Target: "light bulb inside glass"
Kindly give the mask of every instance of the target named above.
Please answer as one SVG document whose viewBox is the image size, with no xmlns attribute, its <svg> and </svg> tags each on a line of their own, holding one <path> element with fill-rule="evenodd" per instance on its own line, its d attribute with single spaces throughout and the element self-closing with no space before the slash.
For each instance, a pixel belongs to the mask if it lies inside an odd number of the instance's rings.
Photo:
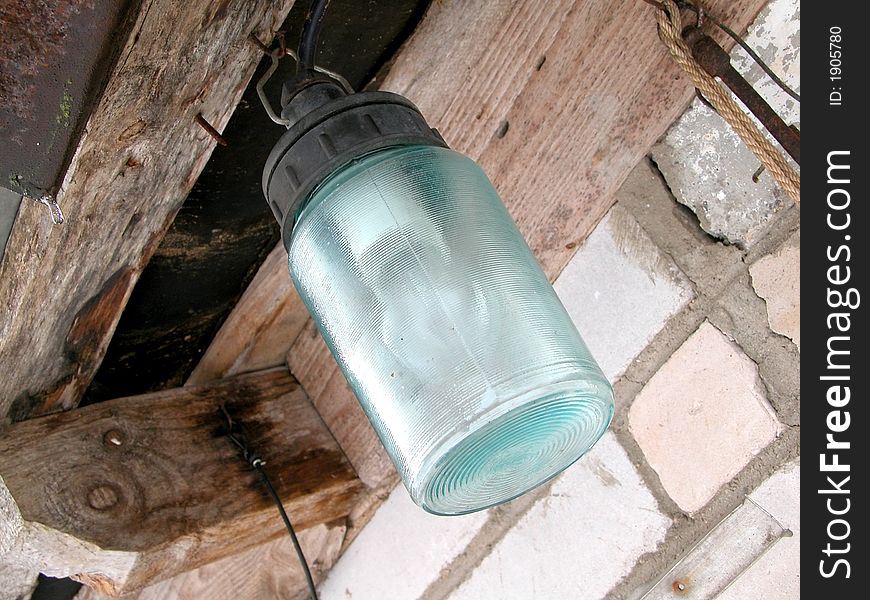
<svg viewBox="0 0 870 600">
<path fill-rule="evenodd" d="M 289 266 L 293 281 L 414 500 L 427 511 L 444 515 L 468 513 L 510 500 L 553 477 L 585 453 L 605 431 L 613 414 L 612 391 L 486 175 L 473 161 L 445 147 L 407 144 L 362 155 L 336 171 L 311 193 L 298 211 L 289 250 Z"/>
</svg>

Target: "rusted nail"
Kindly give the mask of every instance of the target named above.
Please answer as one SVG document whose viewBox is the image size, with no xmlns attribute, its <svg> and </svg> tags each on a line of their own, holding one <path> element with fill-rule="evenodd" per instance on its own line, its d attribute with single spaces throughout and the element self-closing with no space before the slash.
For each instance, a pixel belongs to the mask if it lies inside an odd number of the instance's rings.
<svg viewBox="0 0 870 600">
<path fill-rule="evenodd" d="M 752 178 L 753 183 L 758 183 L 760 178 L 760 177 L 765 170 L 765 169 L 764 165 L 762 165 L 753 173 Z"/>
<path fill-rule="evenodd" d="M 253 33 L 248 35 L 248 40 L 260 49 L 264 54 L 270 54 L 269 48 Z"/>
<path fill-rule="evenodd" d="M 120 430 L 116 429 L 111 429 L 104 434 L 103 439 L 104 444 L 111 447 L 115 447 L 122 446 L 125 440 L 125 436 Z"/>
<path fill-rule="evenodd" d="M 687 592 L 688 588 L 688 584 L 682 580 L 678 579 L 673 581 L 672 586 L 673 591 L 678 594 L 683 596 Z"/>
<path fill-rule="evenodd" d="M 503 120 L 500 124 L 496 132 L 496 137 L 500 139 L 504 137 L 507 133 L 510 125 L 508 120 Z"/>
<path fill-rule="evenodd" d="M 226 141 L 216 129 L 209 123 L 206 120 L 201 113 L 198 113 L 195 118 L 195 120 L 217 143 L 223 146 L 227 146 L 228 145 Z"/>
</svg>

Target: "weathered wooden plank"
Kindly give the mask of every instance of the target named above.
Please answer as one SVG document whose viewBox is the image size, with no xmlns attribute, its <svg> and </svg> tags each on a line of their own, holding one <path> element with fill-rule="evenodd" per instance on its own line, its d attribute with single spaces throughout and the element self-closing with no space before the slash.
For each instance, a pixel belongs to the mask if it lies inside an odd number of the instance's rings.
<svg viewBox="0 0 870 600">
<path fill-rule="evenodd" d="M 271 121 L 264 110 L 254 85 L 250 85 L 222 133 L 229 146 L 216 149 L 141 276 L 141 282 L 132 293 L 100 367 L 82 402 L 137 394 L 183 385 L 280 236 L 279 227 L 262 196 L 259 181 L 269 152 L 285 130 Z M 334 0 L 330 3 L 318 44 L 317 62 L 320 66 L 341 72 L 355 89 L 363 88 L 377 69 L 410 34 L 412 26 L 419 21 L 429 0 Z M 281 28 L 287 31 L 287 42 L 294 45 L 310 5 L 310 0 L 295 3 Z M 282 61 L 264 89 L 275 102 L 280 97 L 282 83 L 295 75 L 295 63 L 289 59 Z M 282 364 L 284 347 L 269 365 Z M 267 358 L 253 353 L 249 358 L 257 365 Z M 269 348 L 269 343 L 257 343 L 252 349 Z"/>
<path fill-rule="evenodd" d="M 380 487 L 395 471 L 390 459 L 346 381 L 313 322 L 309 320 L 288 354 L 287 363 L 292 373 L 297 373 L 302 377 L 299 381 L 346 454 L 363 482 L 371 488 Z"/>
<path fill-rule="evenodd" d="M 90 117 L 58 196 L 67 218 L 63 226 L 51 226 L 44 207 L 31 201 L 22 204 L 0 265 L 0 306 L 4 306 L 0 329 L 0 362 L 7 373 L 0 380 L 0 416 L 8 415 L 13 404 L 16 418 L 75 406 L 98 365 L 132 286 L 208 158 L 215 143 L 193 120 L 199 112 L 220 130 L 237 104 L 262 53 L 246 40 L 250 32 L 267 41 L 286 16 L 293 0 L 188 0 L 144 0 L 129 29 L 129 33 L 103 94 Z M 65 350 L 73 320 L 87 302 L 104 297 L 108 278 L 129 268 L 131 274 L 122 293 L 112 291 L 114 304 L 92 334 L 87 360 L 78 360 Z"/>
<path fill-rule="evenodd" d="M 658 38 L 651 6 L 639 0 L 616 4 L 603 0 L 573 0 L 543 4 L 532 1 L 499 3 L 499 10 L 484 0 L 469 3 L 456 0 L 437 4 L 399 57 L 382 87 L 410 97 L 433 126 L 437 127 L 451 146 L 474 157 L 489 175 L 550 279 L 554 279 L 613 202 L 614 194 L 634 166 L 680 114 L 694 95 L 693 87 Z M 704 8 L 738 31 L 742 31 L 765 4 L 764 0 L 710 0 Z M 513 29 L 536 28 L 541 34 L 510 35 Z"/>
<path fill-rule="evenodd" d="M 495 142 L 497 133 L 509 110 L 519 96 L 524 95 L 531 80 L 538 77 L 544 68 L 552 69 L 552 58 L 547 56 L 550 48 L 564 32 L 565 23 L 577 19 L 575 4 L 585 4 L 576 0 L 556 0 L 543 4 L 534 0 L 462 1 L 453 0 L 435 4 L 393 65 L 381 88 L 403 94 L 414 102 L 431 125 L 437 127 L 451 147 L 477 160 L 488 146 Z M 607 58 L 598 54 L 598 43 L 576 38 L 568 41 L 574 48 L 576 54 L 587 53 L 604 62 Z M 581 88 L 552 88 L 548 94 L 551 102 L 580 95 L 588 91 Z M 612 2 L 584 2 L 606 11 L 597 18 L 611 18 Z M 530 120 L 538 120 L 546 107 L 540 106 L 525 117 Z M 522 139 L 510 137 L 500 143 L 514 145 L 522 143 Z M 588 78 L 588 74 L 578 73 L 578 79 Z M 530 168 L 541 168 L 545 165 L 531 165 Z M 500 182 L 493 180 L 501 192 Z"/>
<path fill-rule="evenodd" d="M 0 474 L 7 490 L 0 512 L 8 515 L 0 551 L 0 560 L 13 561 L 55 576 L 73 575 L 104 593 L 115 594 L 137 589 L 284 535 L 283 526 L 256 473 L 242 461 L 235 446 L 222 433 L 225 428 L 221 404 L 244 426 L 252 446 L 266 462 L 266 469 L 297 528 L 302 529 L 346 517 L 362 487 L 345 456 L 295 380 L 282 367 L 216 382 L 105 402 L 16 424 L 0 436 Z"/>
<path fill-rule="evenodd" d="M 262 369 L 282 364 L 287 350 L 308 321 L 308 314 L 291 282 L 287 266 L 287 253 L 280 242 L 269 255 L 188 379 L 186 385 L 202 383 L 235 374 Z"/>
<path fill-rule="evenodd" d="M 125 595 L 123 600 L 232 600 L 309 599 L 305 579 L 293 546 L 288 536 L 281 536 L 275 540 L 255 547 L 243 553 L 222 559 L 189 572 L 180 574 L 130 595 Z M 344 523 L 320 524 L 298 534 L 298 538 L 316 583 L 320 582 L 339 556 L 346 529 Z M 83 589 L 74 600 L 102 600 L 107 597 L 92 589 Z"/>
</svg>

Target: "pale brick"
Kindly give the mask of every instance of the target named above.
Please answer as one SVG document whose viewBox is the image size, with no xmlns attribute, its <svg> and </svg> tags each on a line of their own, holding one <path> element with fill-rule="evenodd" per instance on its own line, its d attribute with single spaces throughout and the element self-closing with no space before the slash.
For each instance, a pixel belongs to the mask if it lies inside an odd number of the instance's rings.
<svg viewBox="0 0 870 600">
<path fill-rule="evenodd" d="M 601 598 L 632 569 L 639 557 L 656 549 L 664 538 L 671 521 L 659 511 L 656 501 L 639 476 L 625 452 L 612 434 L 607 433 L 588 455 L 556 480 L 548 496 L 538 501 L 492 550 L 465 582 L 450 596 L 450 600 L 500 600 L 508 598 L 546 600 L 561 600 L 571 598 Z"/>
<path fill-rule="evenodd" d="M 719 596 L 717 600 L 744 600 L 748 598 L 763 598 L 767 600 L 792 600 L 800 597 L 800 465 L 798 461 L 788 464 L 772 476 L 750 495 L 751 499 L 773 516 L 784 527 L 790 530 L 793 535 L 779 540 L 730 586 L 724 593 Z"/>
<path fill-rule="evenodd" d="M 642 600 L 675 600 L 675 591 L 682 591 L 686 598 L 709 599 L 716 598 L 768 550 L 787 533 L 778 521 L 754 502 L 747 500 L 718 523 L 672 567 L 667 570 Z"/>
<path fill-rule="evenodd" d="M 630 430 L 671 498 L 685 511 L 694 512 L 701 508 L 759 452 L 775 439 L 781 428 L 760 384 L 756 364 L 735 344 L 708 322 L 704 322 L 651 378 L 634 400 L 629 412 Z"/>
<path fill-rule="evenodd" d="M 617 204 L 600 223 L 559 276 L 554 285 L 556 291 L 598 363 L 611 382 L 618 379 L 636 356 L 662 328 L 668 319 L 685 305 L 693 296 L 689 282 L 673 261 L 662 253 L 628 212 Z"/>
<path fill-rule="evenodd" d="M 766 301 L 769 323 L 772 330 L 788 337 L 800 348 L 800 236 L 799 232 L 790 238 L 788 242 L 773 255 L 765 256 L 750 267 L 753 286 L 757 294 Z"/>
<path fill-rule="evenodd" d="M 418 598 L 431 582 L 438 578 L 442 568 L 460 553 L 486 521 L 487 513 L 481 512 L 459 517 L 438 517 L 425 512 L 413 503 L 404 487 L 398 485 L 330 572 L 320 591 L 321 600 L 409 600 Z"/>
</svg>

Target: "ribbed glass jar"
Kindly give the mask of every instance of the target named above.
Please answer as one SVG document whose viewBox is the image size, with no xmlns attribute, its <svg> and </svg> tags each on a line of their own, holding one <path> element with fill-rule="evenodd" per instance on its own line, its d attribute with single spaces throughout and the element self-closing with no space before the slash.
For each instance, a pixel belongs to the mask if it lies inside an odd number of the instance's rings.
<svg viewBox="0 0 870 600">
<path fill-rule="evenodd" d="M 303 204 L 293 231 L 289 260 L 291 278 L 415 501 L 432 514 L 462 514 L 505 502 L 550 479 L 583 455 L 606 430 L 613 413 L 612 391 L 485 173 L 471 160 L 449 149 L 432 146 L 406 146 L 386 149 L 358 158 L 332 175 Z"/>
</svg>

